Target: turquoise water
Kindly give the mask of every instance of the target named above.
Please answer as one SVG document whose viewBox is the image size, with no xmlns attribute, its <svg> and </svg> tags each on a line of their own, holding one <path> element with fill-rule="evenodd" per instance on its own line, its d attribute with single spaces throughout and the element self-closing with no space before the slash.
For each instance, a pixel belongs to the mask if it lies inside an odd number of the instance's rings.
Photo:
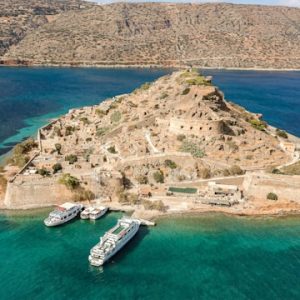
<svg viewBox="0 0 300 300">
<path fill-rule="evenodd" d="M 157 228 L 141 228 L 135 239 L 106 265 L 102 269 L 90 267 L 87 260 L 90 249 L 107 229 L 114 225 L 120 214 L 113 213 L 94 223 L 78 220 L 57 228 L 46 228 L 42 222 L 48 211 L 30 213 L 25 216 L 0 214 L 0 299 L 186 299 L 281 299 L 300 299 L 300 218 L 274 219 L 258 219 L 232 218 L 214 215 L 195 218 L 176 218 L 159 220 Z M 44 124 L 50 119 L 66 112 L 69 108 L 99 103 L 104 99 L 117 94 L 129 92 L 144 82 L 153 80 L 171 70 L 123 70 L 52 68 L 0 68 L 0 155 L 8 151 L 14 144 L 35 133 L 38 127 Z M 214 82 L 225 92 L 226 98 L 244 106 L 249 110 L 262 113 L 268 122 L 300 136 L 299 118 L 300 114 L 300 72 L 287 72 L 219 71 L 209 70 L 204 73 L 214 76 Z"/>
<path fill-rule="evenodd" d="M 0 285 L 0 299 L 156 299 L 288 299 L 300 299 L 300 218 L 276 219 L 251 219 L 209 215 L 199 217 L 163 219 L 158 221 L 158 226 L 149 228 L 142 227 L 135 238 L 118 254 L 101 269 L 90 267 L 87 260 L 90 248 L 98 241 L 98 237 L 115 224 L 120 214 L 112 213 L 95 222 L 79 220 L 58 228 L 46 228 L 41 221 L 47 215 L 46 211 L 35 215 L 0 217 L 0 254 L 1 262 Z"/>
</svg>

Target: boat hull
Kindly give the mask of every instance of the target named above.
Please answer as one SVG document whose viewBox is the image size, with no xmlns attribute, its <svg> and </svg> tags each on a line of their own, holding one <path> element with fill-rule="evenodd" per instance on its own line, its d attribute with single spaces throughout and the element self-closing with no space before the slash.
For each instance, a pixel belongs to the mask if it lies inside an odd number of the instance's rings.
<svg viewBox="0 0 300 300">
<path fill-rule="evenodd" d="M 104 214 L 108 211 L 107 207 L 106 209 L 100 212 L 99 214 L 95 215 L 91 215 L 88 217 L 92 220 L 95 220 L 100 218 L 104 215 L 106 215 Z"/>
<path fill-rule="evenodd" d="M 139 228 L 139 225 L 137 225 L 134 229 L 130 235 L 126 236 L 122 242 L 115 247 L 110 254 L 107 255 L 104 259 L 96 258 L 91 255 L 89 255 L 89 258 L 88 258 L 91 265 L 97 267 L 101 266 L 104 264 L 119 251 L 135 236 Z"/>
<path fill-rule="evenodd" d="M 73 212 L 70 216 L 66 216 L 66 218 L 61 220 L 61 219 L 54 220 L 49 218 L 49 217 L 44 220 L 44 224 L 48 227 L 55 227 L 64 224 L 77 217 L 80 212 L 81 212 L 82 208 L 82 206 L 79 206 L 77 210 Z"/>
</svg>

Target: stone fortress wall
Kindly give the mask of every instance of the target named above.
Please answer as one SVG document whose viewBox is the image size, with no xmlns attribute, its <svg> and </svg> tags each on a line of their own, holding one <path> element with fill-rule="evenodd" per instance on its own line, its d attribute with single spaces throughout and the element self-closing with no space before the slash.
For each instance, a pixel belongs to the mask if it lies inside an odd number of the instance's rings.
<svg viewBox="0 0 300 300">
<path fill-rule="evenodd" d="M 199 135 L 212 133 L 214 134 L 218 134 L 222 133 L 223 123 L 221 120 L 212 121 L 210 120 L 198 121 L 200 120 L 179 119 L 180 118 L 171 118 L 169 124 L 169 131 L 174 133 L 177 134 L 186 134 L 188 135 L 192 134 Z"/>
</svg>

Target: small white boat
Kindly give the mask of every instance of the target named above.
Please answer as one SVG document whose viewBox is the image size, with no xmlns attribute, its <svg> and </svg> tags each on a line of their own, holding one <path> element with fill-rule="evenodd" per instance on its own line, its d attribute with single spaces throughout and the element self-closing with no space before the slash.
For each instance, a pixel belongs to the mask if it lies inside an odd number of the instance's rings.
<svg viewBox="0 0 300 300">
<path fill-rule="evenodd" d="M 101 217 L 108 211 L 108 207 L 101 206 L 99 207 L 95 207 L 91 212 L 89 215 L 89 217 L 91 220 L 95 220 L 100 218 Z"/>
<path fill-rule="evenodd" d="M 44 224 L 49 227 L 57 226 L 65 223 L 76 217 L 82 210 L 83 209 L 83 205 L 81 204 L 77 204 L 68 202 L 59 206 L 53 211 L 49 214 L 49 217 L 44 220 Z"/>
<path fill-rule="evenodd" d="M 88 207 L 86 208 L 82 211 L 80 215 L 81 219 L 89 219 L 90 217 L 90 213 L 95 209 L 92 207 Z"/>
</svg>

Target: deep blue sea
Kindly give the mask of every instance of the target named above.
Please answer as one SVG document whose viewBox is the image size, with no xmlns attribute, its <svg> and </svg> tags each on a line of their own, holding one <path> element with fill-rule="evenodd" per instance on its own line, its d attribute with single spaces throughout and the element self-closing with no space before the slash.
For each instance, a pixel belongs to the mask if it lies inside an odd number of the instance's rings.
<svg viewBox="0 0 300 300">
<path fill-rule="evenodd" d="M 120 214 L 112 213 L 95 222 L 77 220 L 59 228 L 46 228 L 42 222 L 50 210 L 38 211 L 9 215 L 3 212 L 0 217 L 0 299 L 105 299 L 152 299 L 253 300 L 287 300 L 300 299 L 300 218 L 239 218 L 216 215 L 205 215 L 196 217 L 161 219 L 156 227 L 142 228 L 133 240 L 102 269 L 89 267 L 87 259 L 90 248 L 97 243 L 100 236 L 115 223 Z M 171 70 L 55 68 L 5 68 L 0 68 L 0 153 L 5 153 L 16 143 L 36 132 L 37 128 L 71 108 L 99 103 L 106 98 L 118 94 L 129 92 L 146 81 L 152 81 Z M 249 110 L 262 113 L 269 123 L 300 136 L 300 72 L 208 71 L 204 74 L 214 75 L 214 83 L 224 91 L 226 98 L 244 106 Z"/>
</svg>

